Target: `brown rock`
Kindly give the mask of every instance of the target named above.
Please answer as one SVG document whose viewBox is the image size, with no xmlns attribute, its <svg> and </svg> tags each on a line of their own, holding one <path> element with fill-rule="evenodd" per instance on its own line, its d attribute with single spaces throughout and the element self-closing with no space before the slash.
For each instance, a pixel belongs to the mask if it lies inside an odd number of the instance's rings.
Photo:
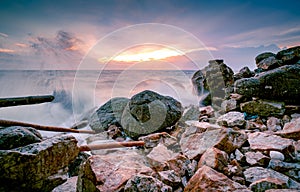
<svg viewBox="0 0 300 192">
<path fill-rule="evenodd" d="M 266 167 L 268 164 L 270 160 L 270 158 L 264 155 L 260 152 L 248 152 L 246 153 L 245 154 L 247 163 L 251 165 L 252 166 L 253 166 L 257 165 Z"/>
<path fill-rule="evenodd" d="M 271 189 L 282 189 L 287 188 L 287 185 L 285 181 L 277 178 L 267 177 L 262 179 L 261 179 L 254 182 L 248 187 L 250 187 L 252 191 L 257 192 L 266 191 L 264 190 Z"/>
<path fill-rule="evenodd" d="M 181 183 L 181 179 L 179 175 L 173 170 L 166 170 L 168 171 L 164 171 L 158 172 L 159 177 L 161 181 L 167 185 L 171 186 L 172 187 L 176 187 L 180 185 Z"/>
<path fill-rule="evenodd" d="M 198 168 L 203 167 L 201 166 L 206 165 L 218 171 L 223 171 L 223 170 L 228 164 L 228 156 L 225 152 L 213 147 L 208 149 L 207 149 L 203 155 L 202 155 L 198 164 Z"/>
<path fill-rule="evenodd" d="M 174 158 L 167 161 L 167 169 L 169 170 L 173 170 L 179 175 L 182 177 L 187 173 L 190 175 L 193 175 L 197 167 L 197 165 L 194 165 L 194 161 L 189 160 L 186 156 L 180 154 L 175 157 Z"/>
<path fill-rule="evenodd" d="M 233 159 L 227 167 L 225 168 L 224 173 L 226 175 L 230 177 L 235 176 L 243 176 L 243 169 L 237 161 L 236 159 Z"/>
<path fill-rule="evenodd" d="M 273 131 L 275 132 L 280 130 L 282 129 L 281 124 L 281 123 L 280 119 L 279 119 L 275 117 L 269 117 L 267 121 L 267 126 L 268 130 Z"/>
<path fill-rule="evenodd" d="M 290 122 L 285 124 L 282 131 L 276 132 L 276 136 L 277 135 L 287 138 L 296 140 L 300 140 L 300 118 L 296 118 L 298 119 L 293 120 Z"/>
<path fill-rule="evenodd" d="M 207 132 L 193 134 L 187 137 L 182 137 L 180 141 L 180 145 L 183 153 L 190 159 L 197 159 L 208 149 L 212 147 L 215 147 L 228 153 L 232 152 L 237 148 L 241 147 L 242 145 L 246 140 L 246 135 L 240 132 L 233 131 L 230 129 L 215 129 L 217 130 L 205 131 Z"/>
<path fill-rule="evenodd" d="M 126 183 L 131 177 L 135 175 L 139 172 L 147 169 L 144 163 L 144 157 L 136 152 L 131 150 L 125 151 L 119 151 L 119 153 L 113 153 L 106 155 L 94 155 L 88 158 L 88 159 L 82 166 L 78 178 L 77 187 L 77 191 L 83 192 L 98 191 L 118 191 L 123 189 Z"/>
<path fill-rule="evenodd" d="M 248 134 L 248 141 L 252 150 L 254 150 L 265 151 L 263 150 L 269 151 L 273 150 L 282 152 L 283 153 L 288 152 L 292 152 L 294 149 L 292 140 L 283 138 L 278 136 L 260 132 L 254 132 L 256 133 L 252 133 Z"/>
<path fill-rule="evenodd" d="M 66 182 L 61 185 L 58 186 L 51 191 L 53 192 L 76 192 L 76 190 L 77 178 L 79 177 L 75 176 L 74 177 L 70 177 Z"/>
<path fill-rule="evenodd" d="M 159 142 L 160 143 L 165 144 L 167 146 L 173 145 L 177 143 L 177 139 L 174 137 L 165 132 L 160 132 L 162 133 L 155 133 L 140 137 L 139 140 L 141 140 L 145 142 L 145 147 L 148 148 L 152 148 L 157 146 Z"/>
<path fill-rule="evenodd" d="M 233 181 L 224 175 L 224 174 L 220 173 L 209 167 L 204 165 L 199 169 L 197 171 L 194 176 L 190 179 L 187 185 L 184 190 L 184 192 L 188 192 L 207 191 L 229 191 L 244 192 L 249 191 L 246 186 L 245 186 Z"/>
</svg>

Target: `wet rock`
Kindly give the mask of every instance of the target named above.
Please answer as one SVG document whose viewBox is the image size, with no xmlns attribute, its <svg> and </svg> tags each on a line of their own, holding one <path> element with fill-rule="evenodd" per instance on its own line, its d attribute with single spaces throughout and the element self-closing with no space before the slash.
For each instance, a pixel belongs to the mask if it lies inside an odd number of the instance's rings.
<svg viewBox="0 0 300 192">
<path fill-rule="evenodd" d="M 273 56 L 271 56 L 262 60 L 257 64 L 257 68 L 265 70 L 269 70 L 274 69 L 280 66 L 280 64 L 278 60 Z"/>
<path fill-rule="evenodd" d="M 97 132 L 102 132 L 107 130 L 110 125 L 114 125 L 119 126 L 121 125 L 121 117 L 125 107 L 129 101 L 129 98 L 117 97 L 110 100 L 103 105 L 94 112 L 91 116 L 89 120 L 89 124 L 92 129 Z"/>
<path fill-rule="evenodd" d="M 163 96 L 159 94 L 152 91 L 147 90 L 133 96 L 124 110 L 121 121 L 121 124 L 126 134 L 131 137 L 134 138 L 161 130 L 174 125 L 180 118 L 182 113 L 182 108 L 181 103 L 171 97 L 167 96 Z"/>
<path fill-rule="evenodd" d="M 270 160 L 270 158 L 264 155 L 260 152 L 249 152 L 245 153 L 246 158 L 246 162 L 252 166 L 258 166 L 256 165 L 266 167 L 268 164 Z"/>
<path fill-rule="evenodd" d="M 56 187 L 51 191 L 53 192 L 76 192 L 76 190 L 77 178 L 79 177 L 75 176 L 73 177 L 68 178 L 68 180 L 64 183 Z"/>
<path fill-rule="evenodd" d="M 127 181 L 139 172 L 146 169 L 144 157 L 135 151 L 131 150 L 121 151 L 117 153 L 112 153 L 108 155 L 96 155 L 90 156 L 86 162 L 82 166 L 78 178 L 77 187 L 77 191 L 87 192 L 94 191 L 119 191 L 123 189 Z"/>
<path fill-rule="evenodd" d="M 220 173 L 209 167 L 204 165 L 200 168 L 199 168 L 195 174 L 189 181 L 187 185 L 184 190 L 184 192 L 195 191 L 209 191 L 207 190 L 214 191 L 229 191 L 244 192 L 249 191 L 246 186 L 245 186 L 233 181 L 224 175 L 224 174 Z"/>
<path fill-rule="evenodd" d="M 270 151 L 269 155 L 272 160 L 279 160 L 284 161 L 285 157 L 284 156 L 281 152 L 275 151 Z"/>
<path fill-rule="evenodd" d="M 234 79 L 235 81 L 239 79 L 245 78 L 249 78 L 254 76 L 254 73 L 250 71 L 251 70 L 247 67 L 243 67 L 243 68 L 239 70 L 239 72 L 234 75 Z"/>
<path fill-rule="evenodd" d="M 208 131 L 201 133 L 197 133 L 186 137 L 182 137 L 180 141 L 180 145 L 183 153 L 190 159 L 199 159 L 202 154 L 208 149 L 212 147 L 215 147 L 228 153 L 232 152 L 236 149 L 242 146 L 242 145 L 246 140 L 247 138 L 245 134 L 238 132 L 232 131 L 229 129 L 218 129 L 214 130 Z"/>
<path fill-rule="evenodd" d="M 287 188 L 287 185 L 285 181 L 277 178 L 268 177 L 256 181 L 252 183 L 249 187 L 250 187 L 252 191 L 257 192 L 266 191 L 264 190 L 271 189 L 282 189 Z"/>
<path fill-rule="evenodd" d="M 179 175 L 173 170 L 166 170 L 168 171 L 164 171 L 158 172 L 159 177 L 162 182 L 169 186 L 174 187 L 178 187 L 181 183 L 181 179 Z"/>
<path fill-rule="evenodd" d="M 222 172 L 225 167 L 227 167 L 228 163 L 228 157 L 227 153 L 218 149 L 213 147 L 206 150 L 204 154 L 202 155 L 198 164 L 198 168 L 202 167 L 204 165 L 208 166 L 218 171 Z"/>
<path fill-rule="evenodd" d="M 173 152 L 167 148 L 167 147 L 162 144 L 158 144 L 155 148 L 153 148 L 151 152 L 146 156 L 149 163 L 152 169 L 159 171 L 165 170 L 167 166 L 168 166 L 167 161 L 172 159 L 176 157 L 178 154 Z"/>
<path fill-rule="evenodd" d="M 276 55 L 274 53 L 270 52 L 265 52 L 263 53 L 262 53 L 255 57 L 257 58 L 255 58 L 256 64 L 257 64 L 263 60 L 270 57 L 275 57 Z"/>
<path fill-rule="evenodd" d="M 29 128 L 25 127 L 13 126 L 12 127 L 0 128 L 0 150 L 6 150 L 15 148 L 23 146 L 34 143 L 40 142 L 42 141 L 42 137 L 40 133 L 36 130 L 32 128 L 28 127 Z"/>
<path fill-rule="evenodd" d="M 217 119 L 217 123 L 221 126 L 230 127 L 239 126 L 237 127 L 242 127 L 244 126 L 246 122 L 244 116 L 244 114 L 240 112 L 232 111 L 234 112 L 229 112 L 221 116 Z"/>
<path fill-rule="evenodd" d="M 284 50 L 278 52 L 276 56 L 277 59 L 281 60 L 284 65 L 294 64 L 298 61 L 300 60 L 300 46 L 295 46 L 297 47 L 292 47 L 288 49 Z"/>
<path fill-rule="evenodd" d="M 192 79 L 193 88 L 195 89 L 193 89 L 195 94 L 199 96 L 203 95 L 204 93 L 208 91 L 208 88 L 206 80 L 204 75 L 202 71 L 200 70 L 196 71 L 193 75 L 191 81 Z"/>
<path fill-rule="evenodd" d="M 221 105 L 222 110 L 226 112 L 237 110 L 239 107 L 236 100 L 232 99 L 228 99 L 230 100 L 224 100 Z"/>
<path fill-rule="evenodd" d="M 300 65 L 296 64 L 294 65 L 288 65 L 284 66 L 262 73 L 255 77 L 241 79 L 236 81 L 234 85 L 234 89 L 235 93 L 236 93 L 250 97 L 258 97 L 262 99 L 274 100 L 286 102 L 284 103 L 289 104 L 299 104 L 300 102 L 299 98 L 300 92 L 299 86 L 300 82 Z"/>
<path fill-rule="evenodd" d="M 287 188 L 296 189 L 300 189 L 300 183 L 297 182 L 290 178 L 285 175 L 271 169 L 268 169 L 260 167 L 250 167 L 244 171 L 244 175 L 247 182 L 252 183 L 258 181 L 262 179 L 268 178 L 272 178 L 282 180 L 286 184 Z"/>
<path fill-rule="evenodd" d="M 241 111 L 250 114 L 258 115 L 263 117 L 274 116 L 281 116 L 284 114 L 285 110 L 284 106 L 286 105 L 282 102 L 279 102 L 263 100 L 253 100 L 255 101 L 250 101 L 243 103 L 240 104 Z"/>
<path fill-rule="evenodd" d="M 68 165 L 68 164 L 76 158 L 79 152 L 76 139 L 72 136 L 60 135 L 46 140 L 39 143 L 35 143 L 22 147 L 17 148 L 10 150 L 0 150 L 0 183 L 2 188 L 6 188 L 6 191 L 51 191 L 55 187 L 66 181 L 66 172 L 62 175 L 57 173 Z"/>
<path fill-rule="evenodd" d="M 273 135 L 266 133 L 260 132 L 257 132 L 253 133 L 249 133 L 248 136 L 248 141 L 252 150 L 267 151 L 271 151 L 273 150 L 281 152 L 286 155 L 294 151 L 293 141 L 289 139 L 287 139 L 274 135 Z"/>
<path fill-rule="evenodd" d="M 133 192 L 131 191 L 140 192 L 148 191 L 159 192 L 171 192 L 172 190 L 172 188 L 170 186 L 166 185 L 157 179 L 153 178 L 154 177 L 138 174 L 140 175 L 136 175 L 133 177 L 126 183 L 124 191 L 127 192 Z"/>
<path fill-rule="evenodd" d="M 275 117 L 269 117 L 267 121 L 267 126 L 268 130 L 273 131 L 275 132 L 280 130 L 282 129 L 281 124 L 281 120 Z"/>
</svg>

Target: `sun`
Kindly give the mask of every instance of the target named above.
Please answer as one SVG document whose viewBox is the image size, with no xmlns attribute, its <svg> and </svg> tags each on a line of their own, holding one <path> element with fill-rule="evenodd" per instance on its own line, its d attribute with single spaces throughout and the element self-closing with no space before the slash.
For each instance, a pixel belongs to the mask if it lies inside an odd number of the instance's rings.
<svg viewBox="0 0 300 192">
<path fill-rule="evenodd" d="M 135 62 L 140 62 L 158 60 L 163 60 L 169 58 L 169 57 L 180 56 L 184 55 L 184 53 L 179 51 L 170 49 L 171 48 L 159 47 L 150 47 L 146 46 L 142 47 L 137 47 L 126 51 L 121 54 L 109 59 L 105 58 L 98 59 L 99 62 L 107 61 L 126 62 L 130 63 Z"/>
</svg>

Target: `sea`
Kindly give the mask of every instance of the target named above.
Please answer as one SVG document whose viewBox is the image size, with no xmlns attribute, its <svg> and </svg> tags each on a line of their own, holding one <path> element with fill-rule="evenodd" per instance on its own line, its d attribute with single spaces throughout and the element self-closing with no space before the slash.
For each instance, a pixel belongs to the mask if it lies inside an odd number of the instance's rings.
<svg viewBox="0 0 300 192">
<path fill-rule="evenodd" d="M 125 97 L 130 98 L 134 95 L 144 90 L 151 90 L 163 95 L 170 96 L 181 102 L 183 106 L 196 105 L 199 103 L 199 99 L 194 93 L 191 78 L 195 71 L 193 70 L 105 70 L 101 71 L 85 70 L 78 71 L 74 70 L 2 70 L 0 73 L 0 98 L 22 97 L 27 96 L 52 95 L 56 98 L 52 102 L 32 105 L 26 105 L 0 108 L 0 119 L 21 121 L 31 123 L 54 126 L 69 127 L 78 122 L 88 114 L 114 97 Z M 42 131 L 42 134 L 48 134 Z"/>
</svg>

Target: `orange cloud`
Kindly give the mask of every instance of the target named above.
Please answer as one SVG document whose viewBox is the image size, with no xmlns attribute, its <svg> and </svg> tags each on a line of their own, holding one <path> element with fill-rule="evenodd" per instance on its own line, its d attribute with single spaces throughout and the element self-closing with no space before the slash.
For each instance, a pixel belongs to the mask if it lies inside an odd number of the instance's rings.
<svg viewBox="0 0 300 192">
<path fill-rule="evenodd" d="M 3 53 L 14 53 L 16 51 L 11 49 L 6 49 L 0 48 L 0 52 Z"/>
<path fill-rule="evenodd" d="M 15 45 L 22 48 L 28 47 L 28 45 L 23 43 L 16 43 Z"/>
</svg>

